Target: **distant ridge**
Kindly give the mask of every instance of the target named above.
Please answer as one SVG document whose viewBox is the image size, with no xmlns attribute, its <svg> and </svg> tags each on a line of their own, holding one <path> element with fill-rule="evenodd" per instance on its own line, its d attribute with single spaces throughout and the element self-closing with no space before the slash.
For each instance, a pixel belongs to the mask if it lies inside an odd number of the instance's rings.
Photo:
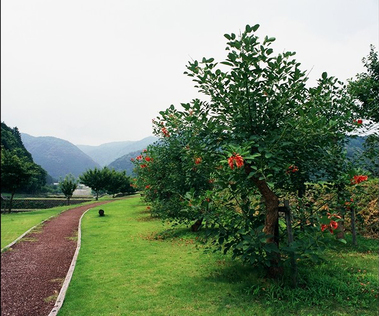
<svg viewBox="0 0 379 316">
<path fill-rule="evenodd" d="M 131 152 L 137 151 L 141 150 L 145 148 L 149 145 L 155 142 L 158 138 L 150 136 L 138 141 L 130 141 L 112 142 L 103 144 L 98 146 L 82 145 L 77 145 L 77 147 L 85 153 L 95 161 L 101 166 L 106 166 L 108 165 L 117 159 Z"/>
<path fill-rule="evenodd" d="M 43 167 L 51 176 L 57 180 L 61 177 L 64 177 L 71 172 L 76 177 L 88 169 L 92 169 L 95 167 L 100 167 L 99 164 L 73 144 L 65 140 L 54 137 L 35 137 L 25 133 L 21 133 L 22 140 L 25 147 L 31 154 L 35 162 Z"/>
</svg>

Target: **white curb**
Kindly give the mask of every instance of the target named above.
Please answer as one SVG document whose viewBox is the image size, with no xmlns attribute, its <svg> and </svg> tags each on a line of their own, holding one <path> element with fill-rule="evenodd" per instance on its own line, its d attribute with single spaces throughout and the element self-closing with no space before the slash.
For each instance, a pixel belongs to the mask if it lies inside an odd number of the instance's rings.
<svg viewBox="0 0 379 316">
<path fill-rule="evenodd" d="M 80 218 L 78 228 L 78 236 L 77 247 L 72 260 L 70 267 L 68 271 L 65 279 L 54 306 L 52 310 L 49 314 L 48 316 L 53 316 L 57 315 L 61 307 L 62 307 L 65 296 L 74 271 L 77 259 L 81 245 L 81 223 L 83 216 L 91 209 L 89 209 L 84 212 Z"/>
</svg>

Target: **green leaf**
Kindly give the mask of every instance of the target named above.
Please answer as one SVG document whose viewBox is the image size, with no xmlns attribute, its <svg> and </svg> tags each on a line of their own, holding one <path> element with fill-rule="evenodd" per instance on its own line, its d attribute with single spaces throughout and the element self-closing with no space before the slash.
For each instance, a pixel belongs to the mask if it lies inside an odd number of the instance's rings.
<svg viewBox="0 0 379 316">
<path fill-rule="evenodd" d="M 219 62 L 222 64 L 230 66 L 233 66 L 233 64 L 229 62 L 225 61 L 223 62 Z"/>
<path fill-rule="evenodd" d="M 261 25 L 257 24 L 253 26 L 252 29 L 254 32 L 257 31 L 260 26 Z"/>
<path fill-rule="evenodd" d="M 261 156 L 261 154 L 259 153 L 255 153 L 255 154 L 248 156 L 244 157 L 245 160 L 254 160 L 256 158 Z"/>
</svg>

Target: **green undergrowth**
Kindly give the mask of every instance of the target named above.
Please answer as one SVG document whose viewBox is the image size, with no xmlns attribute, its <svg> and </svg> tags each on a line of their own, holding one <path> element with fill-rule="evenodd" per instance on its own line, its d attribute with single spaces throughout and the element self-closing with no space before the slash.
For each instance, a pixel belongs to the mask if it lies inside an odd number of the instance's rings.
<svg viewBox="0 0 379 316">
<path fill-rule="evenodd" d="M 80 206 L 95 203 L 93 202 L 88 202 L 84 203 L 67 206 L 60 206 L 48 209 L 38 210 L 26 212 L 10 213 L 1 214 L 1 249 L 12 242 L 28 230 L 34 226 L 39 224 L 43 221 L 46 220 L 52 216 L 56 216 L 62 212 L 66 210 L 74 208 Z"/>
<path fill-rule="evenodd" d="M 106 216 L 100 217 L 94 208 L 84 216 L 82 224 L 82 244 L 75 271 L 62 308 L 58 315 L 259 315 L 377 315 L 378 262 L 377 255 L 377 243 L 363 239 L 359 239 L 360 245 L 357 249 L 343 245 L 325 254 L 325 263 L 317 266 L 299 265 L 299 286 L 295 289 L 291 288 L 286 278 L 275 280 L 265 278 L 264 271 L 245 266 L 227 256 L 212 252 L 205 252 L 206 246 L 200 242 L 203 233 L 191 233 L 188 228 L 178 226 L 173 228 L 150 216 L 144 205 L 138 197 L 114 202 L 104 207 Z"/>
</svg>

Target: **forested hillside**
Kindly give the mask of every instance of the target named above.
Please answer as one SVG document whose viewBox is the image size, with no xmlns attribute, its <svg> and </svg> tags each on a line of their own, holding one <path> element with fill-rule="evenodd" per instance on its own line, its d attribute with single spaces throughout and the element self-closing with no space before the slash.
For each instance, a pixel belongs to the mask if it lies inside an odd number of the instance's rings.
<svg viewBox="0 0 379 316">
<path fill-rule="evenodd" d="M 3 121 L 1 124 L 1 145 L 4 149 L 8 150 L 13 151 L 20 157 L 26 157 L 29 161 L 33 161 L 32 156 L 27 150 L 24 145 L 21 138 L 19 131 L 17 127 L 11 128 L 7 126 Z"/>
<path fill-rule="evenodd" d="M 51 182 L 52 180 L 45 170 L 39 165 L 35 163 L 30 152 L 26 149 L 22 141 L 19 131 L 17 127 L 11 128 L 7 126 L 3 121 L 1 124 L 1 139 L 2 159 L 2 167 L 5 167 L 5 164 L 11 163 L 8 161 L 3 161 L 4 157 L 17 156 L 21 162 L 25 162 L 29 166 L 31 170 L 29 170 L 33 175 L 28 182 L 24 187 L 20 189 L 26 192 L 33 192 L 39 189 L 47 183 L 45 182 Z M 2 190 L 7 191 L 7 185 L 6 180 L 2 178 Z M 8 155 L 3 155 L 3 150 L 10 154 Z M 8 171 L 2 170 L 3 173 Z"/>
</svg>

